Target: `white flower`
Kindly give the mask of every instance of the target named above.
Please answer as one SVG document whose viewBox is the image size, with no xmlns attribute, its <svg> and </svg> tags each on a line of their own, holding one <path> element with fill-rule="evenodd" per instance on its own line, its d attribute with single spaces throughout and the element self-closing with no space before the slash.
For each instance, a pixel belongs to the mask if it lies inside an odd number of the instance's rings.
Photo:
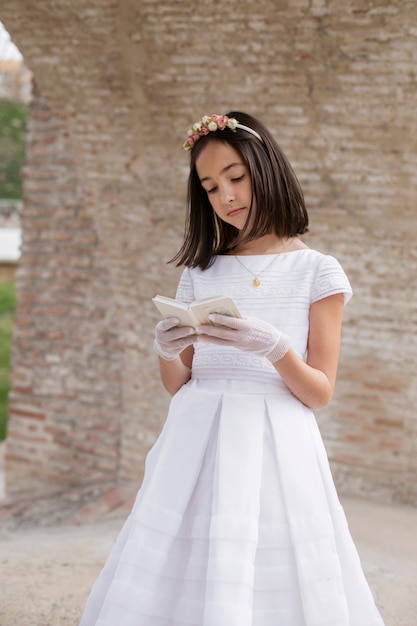
<svg viewBox="0 0 417 626">
<path fill-rule="evenodd" d="M 187 134 L 188 138 L 186 142 L 184 142 L 183 147 L 187 151 L 192 149 L 195 144 L 201 137 L 206 135 L 210 132 L 214 132 L 228 128 L 235 132 L 239 122 L 234 118 L 228 119 L 227 116 L 221 116 L 213 114 L 213 116 L 204 115 L 200 121 L 193 124 L 192 127 L 188 129 Z"/>
</svg>

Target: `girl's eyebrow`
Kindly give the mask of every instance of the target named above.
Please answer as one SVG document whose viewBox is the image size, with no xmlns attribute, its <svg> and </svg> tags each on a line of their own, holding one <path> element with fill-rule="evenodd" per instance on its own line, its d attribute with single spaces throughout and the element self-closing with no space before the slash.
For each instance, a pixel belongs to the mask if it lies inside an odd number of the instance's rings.
<svg viewBox="0 0 417 626">
<path fill-rule="evenodd" d="M 240 162 L 232 162 L 232 163 L 228 165 L 221 170 L 220 174 L 224 174 L 225 173 L 233 167 L 237 165 L 244 165 L 244 163 Z M 211 179 L 211 177 L 209 176 L 207 176 L 200 179 L 200 183 L 202 183 L 207 180 Z"/>
</svg>

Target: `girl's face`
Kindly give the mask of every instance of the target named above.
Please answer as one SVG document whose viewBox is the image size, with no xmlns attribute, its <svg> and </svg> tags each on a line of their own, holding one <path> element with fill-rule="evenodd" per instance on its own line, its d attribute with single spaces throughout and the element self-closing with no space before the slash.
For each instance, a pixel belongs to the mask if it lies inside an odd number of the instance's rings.
<svg viewBox="0 0 417 626">
<path fill-rule="evenodd" d="M 249 171 L 238 151 L 226 143 L 211 140 L 196 158 L 196 170 L 203 188 L 206 192 L 210 203 L 217 217 L 240 230 L 244 228 L 249 215 L 252 201 L 252 184 Z"/>
</svg>

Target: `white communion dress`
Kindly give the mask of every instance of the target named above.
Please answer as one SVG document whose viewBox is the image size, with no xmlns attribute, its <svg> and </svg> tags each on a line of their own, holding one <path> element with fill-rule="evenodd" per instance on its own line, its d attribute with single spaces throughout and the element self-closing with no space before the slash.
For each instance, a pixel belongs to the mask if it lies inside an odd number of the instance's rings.
<svg viewBox="0 0 417 626">
<path fill-rule="evenodd" d="M 335 489 L 323 443 L 312 411 L 294 397 L 267 359 L 237 349 L 197 343 L 195 349 L 191 380 L 174 395 L 163 430 L 147 457 L 144 478 L 132 510 L 89 597 L 80 626 L 384 626 L 367 583 Z M 261 280 L 258 287 L 252 285 L 253 276 L 232 256 L 218 256 L 208 270 L 184 269 L 176 296 L 185 302 L 216 295 L 230 295 L 243 315 L 262 318 L 286 333 L 300 358 L 305 358 L 309 328 L 309 310 L 311 303 L 336 293 L 344 293 L 346 302 L 351 296 L 350 283 L 337 260 L 309 248 L 277 255 L 243 256 L 238 259 Z"/>
</svg>

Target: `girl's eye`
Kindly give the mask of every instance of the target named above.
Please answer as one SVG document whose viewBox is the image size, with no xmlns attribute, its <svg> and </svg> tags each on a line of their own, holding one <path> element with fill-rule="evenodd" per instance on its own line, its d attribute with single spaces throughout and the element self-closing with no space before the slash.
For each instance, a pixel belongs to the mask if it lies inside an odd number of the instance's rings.
<svg viewBox="0 0 417 626">
<path fill-rule="evenodd" d="M 207 192 L 207 194 L 211 194 L 215 192 L 217 189 L 217 187 L 214 187 L 206 190 Z"/>
<path fill-rule="evenodd" d="M 242 175 L 238 177 L 232 178 L 232 182 L 237 182 L 241 181 L 244 177 L 244 174 L 242 174 Z"/>
</svg>

